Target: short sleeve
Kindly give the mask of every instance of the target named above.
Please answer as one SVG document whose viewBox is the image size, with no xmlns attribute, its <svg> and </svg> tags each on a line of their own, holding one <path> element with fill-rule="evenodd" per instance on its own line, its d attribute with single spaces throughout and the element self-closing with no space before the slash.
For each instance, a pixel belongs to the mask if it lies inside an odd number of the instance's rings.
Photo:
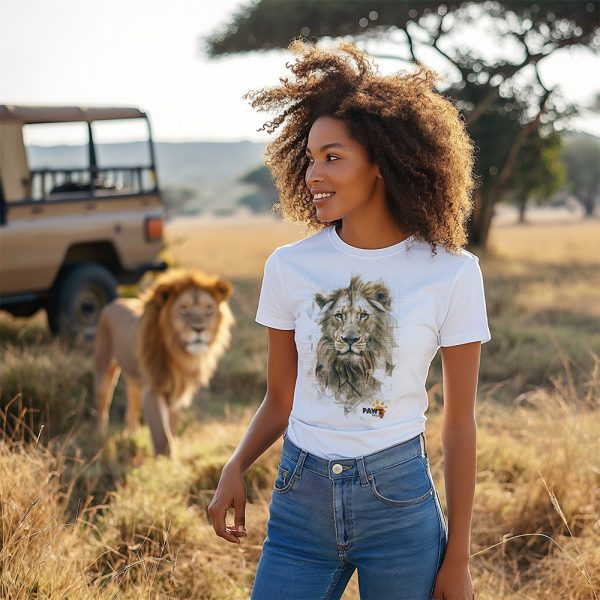
<svg viewBox="0 0 600 600">
<path fill-rule="evenodd" d="M 285 291 L 282 283 L 279 262 L 279 257 L 276 250 L 270 255 L 265 264 L 263 277 L 255 321 L 260 324 L 277 329 L 292 330 L 296 327 L 294 316 L 287 306 Z"/>
<path fill-rule="evenodd" d="M 467 260 L 460 269 L 454 281 L 450 292 L 447 311 L 444 319 L 439 329 L 439 345 L 443 347 L 452 346 L 477 341 L 485 343 L 491 340 L 491 336 L 488 323 L 484 287 L 482 274 L 480 269 L 478 257 L 473 255 L 472 259 Z"/>
</svg>

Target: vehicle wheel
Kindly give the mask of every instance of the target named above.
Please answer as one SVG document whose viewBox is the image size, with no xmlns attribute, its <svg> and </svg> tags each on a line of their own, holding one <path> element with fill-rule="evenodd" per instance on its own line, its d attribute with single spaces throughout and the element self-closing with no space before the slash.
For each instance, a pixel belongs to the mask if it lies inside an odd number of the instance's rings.
<svg viewBox="0 0 600 600">
<path fill-rule="evenodd" d="M 52 333 L 68 339 L 79 338 L 86 340 L 92 340 L 95 336 L 97 325 L 102 308 L 117 297 L 117 283 L 111 272 L 101 265 L 96 263 L 84 263 L 68 270 L 60 276 L 54 289 L 47 307 L 48 321 Z"/>
</svg>

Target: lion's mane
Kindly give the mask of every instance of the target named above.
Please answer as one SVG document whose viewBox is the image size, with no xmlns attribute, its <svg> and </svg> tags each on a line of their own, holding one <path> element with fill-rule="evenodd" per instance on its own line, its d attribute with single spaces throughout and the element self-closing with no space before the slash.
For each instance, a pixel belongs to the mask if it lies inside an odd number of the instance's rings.
<svg viewBox="0 0 600 600">
<path fill-rule="evenodd" d="M 157 278 L 149 290 L 141 297 L 144 307 L 138 339 L 138 354 L 144 375 L 154 393 L 169 398 L 184 398 L 184 407 L 191 403 L 190 389 L 197 387 L 207 387 L 221 357 L 229 345 L 231 338 L 231 329 L 235 320 L 226 301 L 232 294 L 232 286 L 226 281 L 217 277 L 183 269 L 172 269 Z M 210 293 L 218 304 L 218 319 L 217 332 L 206 353 L 195 355 L 186 353 L 177 342 L 170 317 L 170 306 L 185 291 L 190 288 L 201 288 Z"/>
</svg>

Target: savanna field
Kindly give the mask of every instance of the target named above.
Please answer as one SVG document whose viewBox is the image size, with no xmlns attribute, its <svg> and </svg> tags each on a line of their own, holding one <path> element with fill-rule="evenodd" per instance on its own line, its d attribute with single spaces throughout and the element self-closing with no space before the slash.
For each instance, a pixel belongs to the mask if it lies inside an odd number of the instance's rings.
<svg viewBox="0 0 600 600">
<path fill-rule="evenodd" d="M 0 316 L 0 599 L 180 599 L 227 600 L 248 599 L 263 541 L 281 444 L 281 439 L 247 471 L 246 536 L 238 546 L 217 537 L 205 514 L 223 467 L 245 431 L 266 390 L 267 329 L 254 322 L 264 260 L 275 247 L 303 237 L 303 228 L 266 217 L 247 220 L 177 219 L 168 224 L 164 257 L 174 265 L 191 266 L 228 277 L 236 288 L 230 304 L 236 319 L 232 342 L 208 390 L 201 390 L 179 426 L 177 459 L 153 458 L 149 432 L 144 425 L 132 434 L 123 430 L 125 382 L 119 381 L 111 411 L 110 433 L 104 440 L 94 432 L 92 355 L 89 347 L 71 348 L 49 337 L 43 312 L 28 320 Z M 529 224 L 496 223 L 492 230 L 488 250 L 476 250 L 484 277 L 492 341 L 482 346 L 477 412 L 478 432 L 478 473 L 473 520 L 470 568 L 477 599 L 600 598 L 600 220 L 533 221 Z M 441 360 L 439 352 L 432 364 L 427 384 L 430 401 L 426 433 L 432 473 L 446 514 L 443 462 L 440 435 L 442 401 Z M 343 599 L 359 599 L 356 572 Z M 120 293 L 131 294 L 136 290 L 124 287 Z"/>
</svg>

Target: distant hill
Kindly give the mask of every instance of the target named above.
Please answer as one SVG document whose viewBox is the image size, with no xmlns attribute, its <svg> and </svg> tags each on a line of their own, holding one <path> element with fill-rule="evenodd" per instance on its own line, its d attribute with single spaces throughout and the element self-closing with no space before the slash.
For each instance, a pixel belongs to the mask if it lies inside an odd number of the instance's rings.
<svg viewBox="0 0 600 600">
<path fill-rule="evenodd" d="M 177 143 L 155 142 L 159 181 L 171 214 L 188 214 L 208 212 L 229 213 L 235 211 L 241 205 L 251 206 L 255 211 L 267 210 L 274 198 L 268 185 L 266 191 L 257 184 L 237 182 L 241 177 L 263 165 L 264 143 L 244 141 L 240 142 L 187 142 Z M 86 146 L 27 146 L 31 168 L 85 167 L 88 163 Z M 99 165 L 127 165 L 147 164 L 149 160 L 148 145 L 142 141 L 122 144 L 100 144 L 97 147 Z M 590 138 L 598 141 L 599 137 L 586 133 L 565 130 L 562 134 L 565 143 Z"/>
<path fill-rule="evenodd" d="M 190 191 L 191 199 L 186 205 L 187 212 L 215 209 L 225 210 L 235 207 L 239 198 L 253 188 L 236 182 L 239 178 L 262 163 L 265 144 L 261 143 L 244 141 L 240 142 L 185 142 L 179 143 L 155 142 L 155 149 L 159 181 L 163 190 L 184 188 Z M 88 163 L 86 146 L 61 145 L 57 146 L 28 146 L 27 151 L 32 168 L 64 168 L 85 167 Z M 148 164 L 149 160 L 148 146 L 144 141 L 119 144 L 97 144 L 97 158 L 100 166 Z"/>
</svg>

